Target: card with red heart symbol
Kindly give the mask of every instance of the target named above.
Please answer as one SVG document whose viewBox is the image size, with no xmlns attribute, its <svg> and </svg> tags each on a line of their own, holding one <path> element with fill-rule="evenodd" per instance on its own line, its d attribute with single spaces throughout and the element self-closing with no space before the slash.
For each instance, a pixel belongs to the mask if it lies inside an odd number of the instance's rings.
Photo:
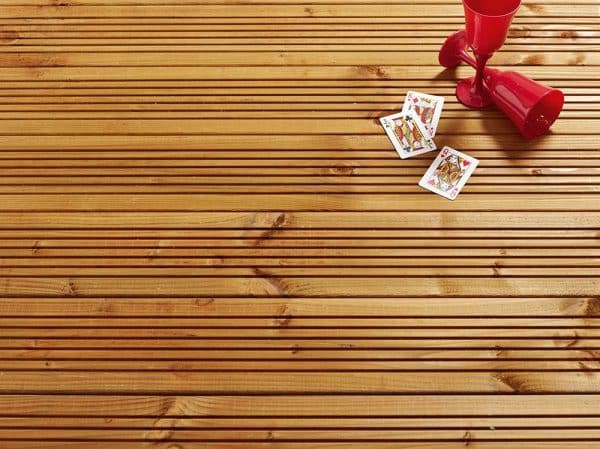
<svg viewBox="0 0 600 449">
<path fill-rule="evenodd" d="M 420 186 L 451 200 L 455 199 L 463 188 L 469 178 L 475 170 L 479 162 L 478 160 L 446 146 L 441 151 L 419 183 Z"/>
<path fill-rule="evenodd" d="M 409 91 L 406 96 L 402 112 L 404 115 L 413 112 L 422 123 L 432 138 L 435 136 L 440 119 L 444 103 L 444 97 L 430 95 L 418 92 Z"/>
</svg>

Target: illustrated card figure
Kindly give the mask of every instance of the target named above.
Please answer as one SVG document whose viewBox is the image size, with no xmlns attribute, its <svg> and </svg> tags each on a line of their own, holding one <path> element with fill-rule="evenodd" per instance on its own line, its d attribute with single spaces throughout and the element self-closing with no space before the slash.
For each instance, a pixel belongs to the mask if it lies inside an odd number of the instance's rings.
<svg viewBox="0 0 600 449">
<path fill-rule="evenodd" d="M 413 91 L 409 91 L 407 94 L 402 111 L 405 114 L 412 112 L 418 117 L 432 138 L 435 136 L 440 119 L 444 103 L 444 97 L 430 95 Z"/>
<path fill-rule="evenodd" d="M 455 150 L 449 147 L 444 147 L 438 156 L 431 165 L 428 170 L 419 183 L 420 186 L 451 200 L 457 199 L 456 198 L 477 166 L 479 162 L 478 160 Z"/>
<path fill-rule="evenodd" d="M 390 115 L 379 119 L 398 154 L 403 159 L 405 159 L 436 150 L 436 146 L 430 135 L 413 113 L 405 114 L 401 113 Z"/>
</svg>

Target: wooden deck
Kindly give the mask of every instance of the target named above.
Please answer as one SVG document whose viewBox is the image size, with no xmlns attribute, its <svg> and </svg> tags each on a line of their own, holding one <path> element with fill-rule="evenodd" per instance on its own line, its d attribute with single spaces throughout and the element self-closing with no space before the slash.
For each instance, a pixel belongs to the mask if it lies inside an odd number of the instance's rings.
<svg viewBox="0 0 600 449">
<path fill-rule="evenodd" d="M 500 113 L 467 111 L 453 97 L 455 82 L 473 70 L 444 71 L 437 64 L 437 52 L 446 35 L 463 25 L 459 0 L 311 0 L 306 3 L 282 0 L 3 0 L 0 15 L 0 447 L 10 449 L 318 449 L 461 449 L 593 449 L 600 445 L 600 1 L 592 0 L 526 2 L 519 12 L 506 45 L 492 60 L 493 66 L 509 66 L 566 92 L 566 109 L 548 137 L 525 143 Z M 482 160 L 459 200 L 450 202 L 416 186 L 433 155 L 400 161 L 376 119 L 400 108 L 407 89 L 446 96 L 447 103 L 436 140 Z"/>
</svg>

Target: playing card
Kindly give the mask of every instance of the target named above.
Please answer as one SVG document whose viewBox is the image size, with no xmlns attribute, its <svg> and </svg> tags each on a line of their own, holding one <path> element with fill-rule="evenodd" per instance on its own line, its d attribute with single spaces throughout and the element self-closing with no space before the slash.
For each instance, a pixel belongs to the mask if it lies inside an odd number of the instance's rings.
<svg viewBox="0 0 600 449">
<path fill-rule="evenodd" d="M 417 119 L 412 111 L 407 114 L 399 113 L 379 119 L 396 150 L 402 159 L 404 159 L 435 150 L 436 146 L 428 132 L 427 132 L 418 118 Z"/>
<path fill-rule="evenodd" d="M 427 171 L 419 183 L 420 186 L 451 200 L 456 198 L 477 166 L 480 161 L 457 151 L 449 147 L 444 147 Z"/>
<path fill-rule="evenodd" d="M 429 95 L 413 91 L 409 91 L 407 94 L 402 111 L 405 114 L 412 112 L 419 118 L 432 138 L 435 136 L 442 111 L 444 102 L 444 98 L 442 97 Z"/>
</svg>

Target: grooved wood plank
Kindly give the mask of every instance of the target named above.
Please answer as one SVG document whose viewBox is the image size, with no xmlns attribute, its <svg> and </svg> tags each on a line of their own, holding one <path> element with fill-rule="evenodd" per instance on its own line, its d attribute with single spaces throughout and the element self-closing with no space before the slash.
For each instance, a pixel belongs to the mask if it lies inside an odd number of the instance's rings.
<svg viewBox="0 0 600 449">
<path fill-rule="evenodd" d="M 217 278 L 185 277 L 128 277 L 125 283 L 120 277 L 5 277 L 0 284 L 0 294 L 10 296 L 39 295 L 60 296 L 147 295 L 159 292 L 177 296 L 186 295 L 227 297 L 234 296 L 247 296 L 298 295 L 311 297 L 328 296 L 414 296 L 419 294 L 429 296 L 460 296 L 543 295 L 552 290 L 554 295 L 577 296 L 596 295 L 600 286 L 600 278 L 575 276 L 507 278 L 498 277 L 480 278 L 458 277 L 440 277 L 429 283 L 424 283 L 425 277 L 409 278 L 400 275 L 384 279 L 369 277 L 267 277 L 257 268 L 258 274 L 254 277 L 229 277 Z"/>
<path fill-rule="evenodd" d="M 27 212 L 0 212 L 0 230 L 29 229 L 123 229 L 127 230 L 150 229 L 178 229 L 182 230 L 199 229 L 279 229 L 368 229 L 476 229 L 497 230 L 512 229 L 551 229 L 562 228 L 598 230 L 600 219 L 600 212 L 589 212 L 582 214 L 575 212 L 558 212 L 550 214 L 543 212 L 523 212 L 513 211 L 509 213 L 483 211 L 476 213 L 448 211 L 443 213 L 433 212 L 405 212 L 401 214 L 393 212 L 371 212 L 367 213 L 347 212 L 268 212 L 264 211 L 244 212 L 154 212 L 150 223 L 143 212 L 130 211 L 126 212 L 48 212 L 33 211 Z"/>
<path fill-rule="evenodd" d="M 305 316 L 334 317 L 338 316 L 413 317 L 461 317 L 476 316 L 485 317 L 504 316 L 508 317 L 521 316 L 533 318 L 547 316 L 557 317 L 566 316 L 600 316 L 600 300 L 593 296 L 588 298 L 550 297 L 525 298 L 511 297 L 489 299 L 467 298 L 341 298 L 331 297 L 326 300 L 288 297 L 284 298 L 210 298 L 206 299 L 192 298 L 63 298 L 59 299 L 41 298 L 0 298 L 0 310 L 3 317 L 27 316 L 36 317 L 64 316 L 67 310 L 74 317 L 111 317 L 154 316 L 167 317 L 272 316 Z M 368 300 L 369 306 L 367 311 L 363 306 Z"/>
<path fill-rule="evenodd" d="M 73 4 L 64 6 L 51 5 L 34 7 L 22 6 L 7 6 L 3 8 L 3 19 L 32 18 L 90 18 L 105 17 L 148 18 L 170 16 L 175 17 L 202 18 L 206 17 L 219 18 L 259 18 L 264 17 L 275 18 L 282 17 L 286 18 L 355 17 L 419 17 L 422 12 L 422 6 L 410 4 L 389 4 L 383 14 L 379 5 L 364 4 L 360 5 L 346 4 L 342 6 L 332 5 L 315 5 L 308 8 L 301 4 L 279 5 L 260 5 L 237 4 L 235 8 L 231 8 L 227 5 L 179 5 L 175 4 L 166 6 L 161 4 L 138 6 L 107 6 L 103 5 L 91 6 Z M 576 9 L 562 3 L 520 8 L 519 17 L 556 17 L 587 18 L 591 21 L 597 21 L 600 6 L 596 4 L 579 4 Z M 441 21 L 448 18 L 456 18 L 462 21 L 463 11 L 458 3 L 445 4 L 441 3 L 435 6 L 429 17 Z"/>
<path fill-rule="evenodd" d="M 293 354 L 309 351 L 334 350 L 368 350 L 377 349 L 389 351 L 403 350 L 410 351 L 416 356 L 441 350 L 465 350 L 465 348 L 493 350 L 497 353 L 502 351 L 539 350 L 550 351 L 570 349 L 583 351 L 585 357 L 595 354 L 600 347 L 597 339 L 578 338 L 575 329 L 571 334 L 556 338 L 518 338 L 436 339 L 309 339 L 275 339 L 271 338 L 259 339 L 183 339 L 159 340 L 155 338 L 95 338 L 79 339 L 71 338 L 67 340 L 63 338 L 12 338 L 3 340 L 2 348 L 26 350 L 52 350 L 64 348 L 76 350 L 85 349 L 111 348 L 121 351 L 139 350 L 140 344 L 150 349 L 170 350 L 175 351 L 195 349 L 219 351 L 242 350 L 259 350 L 267 349 L 288 351 Z"/>
<path fill-rule="evenodd" d="M 565 410 L 577 410 L 580 415 L 597 416 L 600 412 L 600 406 L 594 394 L 580 394 L 516 395 L 510 394 L 488 395 L 457 395 L 452 398 L 455 407 L 448 409 L 448 396 L 414 395 L 408 396 L 392 395 L 281 395 L 276 397 L 267 395 L 206 396 L 200 395 L 175 396 L 171 395 L 88 395 L 83 397 L 76 395 L 8 395 L 0 395 L 0 403 L 5 412 L 14 416 L 38 415 L 52 417 L 62 416 L 77 417 L 98 417 L 118 415 L 125 417 L 178 417 L 183 412 L 190 417 L 287 417 L 300 418 L 313 416 L 316 409 L 322 417 L 371 417 L 390 416 L 399 417 L 474 416 L 478 417 L 527 416 L 555 417 Z"/>
<path fill-rule="evenodd" d="M 477 446 L 489 449 L 501 449 L 505 448 L 514 449 L 538 449 L 541 442 L 545 448 L 568 449 L 591 449 L 597 447 L 597 441 L 578 440 L 574 441 L 521 441 L 508 442 L 476 441 Z M 20 449 L 41 448 L 46 449 L 69 448 L 98 449 L 106 447 L 106 441 L 95 441 L 47 440 L 43 441 L 37 440 L 28 440 L 24 441 L 10 440 L 11 446 Z M 438 441 L 418 442 L 411 441 L 407 442 L 368 442 L 369 446 L 375 449 L 434 449 L 441 444 L 448 448 L 463 449 L 466 441 L 473 442 L 471 431 L 464 431 L 468 438 L 463 437 L 456 441 L 447 440 L 442 443 Z M 195 449 L 213 449 L 246 448 L 249 443 L 236 441 L 216 442 L 186 442 L 184 447 Z M 142 442 L 119 442 L 119 447 L 126 449 L 143 448 L 173 449 L 173 442 L 147 440 Z M 278 442 L 274 443 L 283 448 L 315 449 L 323 447 L 324 442 Z M 365 441 L 357 442 L 326 442 L 327 446 L 335 449 L 344 448 L 358 449 L 365 446 Z M 266 442 L 251 442 L 252 446 L 260 449 L 273 447 L 273 441 Z"/>
</svg>

